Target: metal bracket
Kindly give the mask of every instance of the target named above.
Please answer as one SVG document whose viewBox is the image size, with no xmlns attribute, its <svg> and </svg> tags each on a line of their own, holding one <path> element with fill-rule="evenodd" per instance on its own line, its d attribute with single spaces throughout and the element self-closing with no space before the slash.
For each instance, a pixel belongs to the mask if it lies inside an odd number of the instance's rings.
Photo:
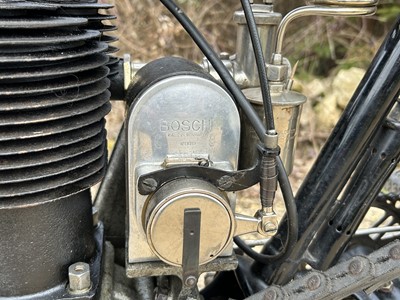
<svg viewBox="0 0 400 300">
<path fill-rule="evenodd" d="M 221 190 L 228 191 L 236 191 L 248 188 L 259 182 L 259 176 L 260 166 L 257 160 L 255 165 L 250 168 L 237 171 L 228 171 L 202 166 L 197 166 L 189 165 L 173 167 L 148 173 L 139 177 L 138 182 L 138 190 L 141 195 L 147 195 L 155 191 L 164 184 L 172 179 L 183 178 L 197 178 L 205 180 L 211 183 Z"/>
<path fill-rule="evenodd" d="M 184 210 L 183 245 L 182 258 L 182 280 L 185 286 L 189 288 L 192 288 L 196 286 L 199 274 L 199 261 L 200 239 L 201 217 L 201 212 L 199 208 L 188 208 Z"/>
<path fill-rule="evenodd" d="M 239 214 L 235 214 L 236 227 L 234 236 L 239 236 L 244 234 L 253 233 L 258 233 L 265 236 L 270 237 L 276 234 L 278 226 L 278 222 L 276 214 L 272 210 L 266 212 L 261 210 L 256 213 L 255 217 Z"/>
</svg>

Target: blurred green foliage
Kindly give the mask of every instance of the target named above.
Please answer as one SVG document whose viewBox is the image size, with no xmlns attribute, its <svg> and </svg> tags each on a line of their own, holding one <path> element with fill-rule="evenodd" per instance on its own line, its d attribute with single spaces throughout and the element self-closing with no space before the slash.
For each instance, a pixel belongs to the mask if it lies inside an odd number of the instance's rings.
<svg viewBox="0 0 400 300">
<path fill-rule="evenodd" d="M 298 72 L 307 73 L 318 76 L 327 76 L 330 72 L 355 66 L 366 68 L 395 20 L 400 14 L 400 0 L 382 0 L 379 5 L 378 13 L 374 16 L 361 18 L 327 17 L 306 17 L 297 19 L 291 23 L 284 41 L 283 54 L 288 57 L 293 64 L 299 60 Z M 203 55 L 168 11 L 158 1 L 148 0 L 101 0 L 115 3 L 120 37 L 119 47 L 122 53 L 131 53 L 134 61 L 146 61 L 159 57 L 169 55 L 178 55 L 199 62 Z M 232 54 L 235 52 L 236 26 L 232 17 L 235 10 L 240 10 L 240 0 L 176 0 L 204 35 L 217 52 L 227 52 Z M 286 13 L 291 9 L 304 4 L 304 0 L 275 0 L 276 11 Z"/>
<path fill-rule="evenodd" d="M 383 22 L 391 22 L 393 21 L 400 16 L 400 4 L 393 3 L 389 3 L 386 5 L 381 5 L 380 9 L 379 9 L 377 14 L 380 21 Z"/>
<path fill-rule="evenodd" d="M 340 69 L 347 69 L 356 66 L 356 67 L 367 68 L 372 58 L 380 46 L 381 43 L 394 22 L 400 15 L 400 0 L 389 0 L 379 2 L 377 15 L 366 17 L 347 18 L 339 17 L 321 17 L 307 18 L 296 20 L 291 25 L 289 33 L 285 41 L 285 54 L 288 55 L 292 62 L 298 60 L 300 64 L 299 68 L 301 76 L 305 76 L 305 72 L 311 74 L 318 76 L 326 76 L 331 72 L 336 72 Z"/>
</svg>

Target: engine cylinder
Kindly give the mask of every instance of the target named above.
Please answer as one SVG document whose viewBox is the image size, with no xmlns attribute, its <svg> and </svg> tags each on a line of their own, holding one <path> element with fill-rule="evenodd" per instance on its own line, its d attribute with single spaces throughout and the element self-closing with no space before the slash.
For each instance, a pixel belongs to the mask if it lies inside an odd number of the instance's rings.
<svg viewBox="0 0 400 300">
<path fill-rule="evenodd" d="M 0 3 L 0 235 L 2 240 L 0 246 L 0 297 L 13 297 L 44 292 L 66 284 L 68 266 L 77 261 L 89 261 L 95 253 L 91 212 L 91 200 L 89 188 L 104 176 L 107 157 L 104 116 L 110 111 L 109 73 L 116 61 L 109 59 L 108 53 L 115 50 L 106 43 L 114 40 L 101 33 L 115 28 L 102 24 L 102 20 L 115 17 L 97 13 L 99 9 L 106 9 L 112 6 L 91 1 L 4 1 Z"/>
</svg>

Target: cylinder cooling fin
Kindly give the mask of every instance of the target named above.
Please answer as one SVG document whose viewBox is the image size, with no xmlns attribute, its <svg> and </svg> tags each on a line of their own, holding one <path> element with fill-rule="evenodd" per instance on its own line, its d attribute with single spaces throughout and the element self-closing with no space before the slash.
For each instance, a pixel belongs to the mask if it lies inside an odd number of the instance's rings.
<svg viewBox="0 0 400 300">
<path fill-rule="evenodd" d="M 117 39 L 106 34 L 116 28 L 103 22 L 116 17 L 98 10 L 105 11 L 113 6 L 92 1 L 28 1 L 0 0 L 0 207 L 12 203 L 24 203 L 41 202 L 68 196 L 89 188 L 104 176 L 107 157 L 107 151 L 104 124 L 104 117 L 110 110 L 109 76 L 116 76 L 118 59 L 109 56 L 118 49 L 108 44 Z"/>
</svg>

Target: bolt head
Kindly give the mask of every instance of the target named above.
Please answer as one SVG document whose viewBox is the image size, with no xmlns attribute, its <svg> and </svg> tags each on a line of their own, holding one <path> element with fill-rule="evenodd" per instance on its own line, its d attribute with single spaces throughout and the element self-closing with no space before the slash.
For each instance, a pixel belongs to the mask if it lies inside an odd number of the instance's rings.
<svg viewBox="0 0 400 300">
<path fill-rule="evenodd" d="M 359 260 L 353 260 L 349 265 L 348 269 L 350 274 L 352 275 L 356 275 L 361 273 L 363 269 L 363 266 L 361 261 Z"/>
<path fill-rule="evenodd" d="M 308 289 L 311 291 L 317 290 L 320 286 L 321 284 L 321 280 L 319 276 L 317 275 L 313 275 L 308 279 L 307 284 Z"/>
<path fill-rule="evenodd" d="M 275 223 L 271 222 L 267 222 L 264 226 L 264 230 L 268 235 L 272 235 L 272 236 L 276 234 L 277 232 L 277 227 Z"/>
<path fill-rule="evenodd" d="M 400 258 L 400 246 L 396 246 L 392 247 L 389 251 L 389 254 L 391 258 L 395 260 L 399 260 Z"/>
<path fill-rule="evenodd" d="M 197 281 L 197 280 L 195 276 L 188 276 L 185 281 L 185 285 L 188 287 L 194 287 L 196 285 Z"/>
<path fill-rule="evenodd" d="M 89 264 L 83 262 L 79 262 L 70 266 L 68 270 L 69 280 L 69 284 L 68 288 L 70 293 L 73 294 L 82 294 L 86 293 L 90 290 L 91 286 L 90 273 L 90 269 Z"/>
<path fill-rule="evenodd" d="M 387 293 L 391 293 L 393 291 L 393 287 L 394 285 L 392 281 L 390 281 L 384 284 L 378 289 L 380 292 Z"/>
<path fill-rule="evenodd" d="M 272 211 L 267 213 L 261 210 L 259 210 L 255 215 L 256 218 L 261 220 L 258 230 L 259 233 L 265 236 L 270 237 L 274 236 L 277 232 L 278 226 L 278 222 L 276 214 Z"/>
<path fill-rule="evenodd" d="M 149 193 L 154 192 L 157 188 L 158 183 L 157 182 L 155 179 L 150 177 L 143 180 L 142 185 L 143 190 L 147 193 Z"/>
<path fill-rule="evenodd" d="M 276 300 L 277 296 L 276 292 L 274 290 L 270 289 L 266 291 L 264 295 L 263 300 Z"/>
</svg>

